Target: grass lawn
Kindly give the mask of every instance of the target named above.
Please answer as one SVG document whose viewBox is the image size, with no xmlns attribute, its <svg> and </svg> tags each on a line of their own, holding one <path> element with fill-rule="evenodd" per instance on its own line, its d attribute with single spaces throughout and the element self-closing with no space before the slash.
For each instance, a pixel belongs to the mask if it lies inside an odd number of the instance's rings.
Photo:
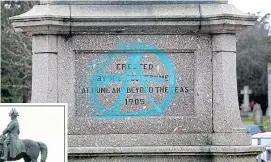
<svg viewBox="0 0 271 162">
<path fill-rule="evenodd" d="M 263 116 L 263 124 L 261 125 L 259 125 L 265 129 L 263 130 L 270 131 L 270 128 L 268 126 L 268 121 L 266 116 Z M 242 122 L 245 124 L 246 123 L 254 123 L 253 117 L 248 117 L 246 118 L 242 118 Z"/>
</svg>

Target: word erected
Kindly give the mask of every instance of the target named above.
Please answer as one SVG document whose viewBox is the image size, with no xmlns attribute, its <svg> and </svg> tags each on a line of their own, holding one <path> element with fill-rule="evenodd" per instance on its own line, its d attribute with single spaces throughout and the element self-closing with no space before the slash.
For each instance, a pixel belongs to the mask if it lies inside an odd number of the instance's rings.
<svg viewBox="0 0 271 162">
<path fill-rule="evenodd" d="M 138 64 L 116 64 L 116 69 L 119 70 L 128 70 L 126 69 L 131 70 L 131 69 L 136 70 L 138 68 L 139 68 Z M 152 64 L 140 64 L 140 68 L 140 69 L 149 70 L 153 69 L 154 65 Z"/>
</svg>

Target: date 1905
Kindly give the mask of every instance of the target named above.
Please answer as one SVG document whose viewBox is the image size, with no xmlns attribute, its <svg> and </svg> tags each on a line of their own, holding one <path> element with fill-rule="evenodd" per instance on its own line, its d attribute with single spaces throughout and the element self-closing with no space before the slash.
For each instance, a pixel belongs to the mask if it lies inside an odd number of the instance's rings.
<svg viewBox="0 0 271 162">
<path fill-rule="evenodd" d="M 145 100 L 143 99 L 130 99 L 132 98 L 128 99 L 126 97 L 125 102 L 125 104 L 128 105 L 144 105 L 145 104 Z"/>
</svg>

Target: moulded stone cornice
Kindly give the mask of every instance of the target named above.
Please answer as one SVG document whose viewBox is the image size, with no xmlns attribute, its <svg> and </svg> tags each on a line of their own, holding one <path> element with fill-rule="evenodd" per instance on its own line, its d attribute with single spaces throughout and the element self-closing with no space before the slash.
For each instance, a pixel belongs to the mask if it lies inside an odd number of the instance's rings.
<svg viewBox="0 0 271 162">
<path fill-rule="evenodd" d="M 71 34 L 92 33 L 101 34 L 105 33 L 132 34 L 158 34 L 162 31 L 167 34 L 173 34 L 193 32 L 212 33 L 236 33 L 248 26 L 253 25 L 257 18 L 257 16 L 246 14 L 236 9 L 233 5 L 225 4 L 179 4 L 157 5 L 50 5 L 37 5 L 29 11 L 21 15 L 10 18 L 13 22 L 13 25 L 18 31 L 29 32 L 33 34 Z"/>
</svg>

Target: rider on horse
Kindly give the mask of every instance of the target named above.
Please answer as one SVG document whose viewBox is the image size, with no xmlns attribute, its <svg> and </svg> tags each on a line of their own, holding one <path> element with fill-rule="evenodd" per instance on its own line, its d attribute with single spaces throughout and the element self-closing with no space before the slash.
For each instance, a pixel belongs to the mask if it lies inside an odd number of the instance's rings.
<svg viewBox="0 0 271 162">
<path fill-rule="evenodd" d="M 7 127 L 3 132 L 3 135 L 7 134 L 7 137 L 4 142 L 4 155 L 1 159 L 6 161 L 8 157 L 8 152 L 11 154 L 9 154 L 11 158 L 15 158 L 16 156 L 22 152 L 25 152 L 25 148 L 23 142 L 19 140 L 19 132 L 20 134 L 19 128 L 19 124 L 17 120 L 17 116 L 19 116 L 18 111 L 17 113 L 16 109 L 12 109 L 9 114 L 9 115 L 11 118 L 11 120 Z M 9 151 L 8 148 L 8 144 L 9 146 Z"/>
</svg>

